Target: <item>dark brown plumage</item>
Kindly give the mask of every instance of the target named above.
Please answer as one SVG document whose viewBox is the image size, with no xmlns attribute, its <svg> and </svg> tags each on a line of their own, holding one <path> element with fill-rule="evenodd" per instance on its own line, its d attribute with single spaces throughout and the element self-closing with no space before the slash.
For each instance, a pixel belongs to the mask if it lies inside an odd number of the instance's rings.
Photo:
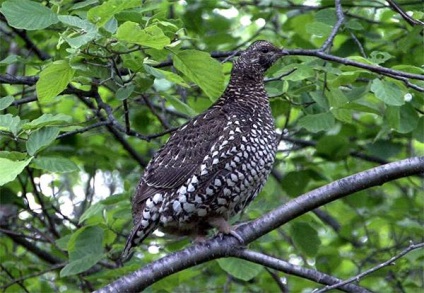
<svg viewBox="0 0 424 293">
<path fill-rule="evenodd" d="M 264 73 L 274 62 L 284 54 L 282 50 L 265 41 L 256 41 L 234 63 L 230 81 L 224 93 L 211 107 L 182 126 L 171 136 L 166 144 L 157 152 L 148 165 L 137 187 L 133 200 L 133 213 L 134 227 L 127 241 L 123 256 L 127 255 L 132 247 L 138 245 L 157 228 L 172 234 L 204 236 L 210 228 L 215 227 L 222 233 L 231 234 L 241 240 L 228 223 L 228 219 L 244 209 L 259 192 L 264 185 L 272 167 L 278 142 L 263 80 Z"/>
</svg>

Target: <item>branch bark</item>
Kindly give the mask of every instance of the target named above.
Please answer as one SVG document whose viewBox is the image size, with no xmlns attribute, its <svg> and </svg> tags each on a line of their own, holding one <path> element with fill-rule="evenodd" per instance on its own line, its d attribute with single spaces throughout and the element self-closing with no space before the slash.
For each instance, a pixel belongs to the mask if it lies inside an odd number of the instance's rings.
<svg viewBox="0 0 424 293">
<path fill-rule="evenodd" d="M 247 244 L 288 222 L 316 208 L 361 190 L 380 185 L 390 181 L 424 172 L 424 157 L 413 157 L 407 159 L 379 166 L 341 179 L 307 193 L 283 205 L 260 218 L 242 225 L 237 229 L 237 233 L 244 239 L 244 243 Z M 95 292 L 129 292 L 140 291 L 157 281 L 167 276 L 210 260 L 234 255 L 240 248 L 236 238 L 229 236 L 222 237 L 215 237 L 201 244 L 195 244 L 185 249 L 168 255 L 132 273 L 122 277 L 110 284 Z"/>
</svg>

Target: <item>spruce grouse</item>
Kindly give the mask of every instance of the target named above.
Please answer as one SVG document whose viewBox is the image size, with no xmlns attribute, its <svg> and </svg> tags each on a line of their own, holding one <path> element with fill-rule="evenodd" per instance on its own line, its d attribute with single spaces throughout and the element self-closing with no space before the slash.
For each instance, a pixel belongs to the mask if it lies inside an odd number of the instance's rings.
<svg viewBox="0 0 424 293">
<path fill-rule="evenodd" d="M 231 217 L 243 210 L 255 197 L 263 187 L 271 170 L 274 160 L 278 142 L 268 100 L 263 81 L 265 71 L 279 58 L 285 54 L 283 50 L 266 41 L 255 41 L 234 63 L 229 84 L 218 101 L 203 113 L 193 118 L 174 132 L 167 142 L 154 156 L 146 168 L 133 197 L 133 219 L 134 225 L 125 247 L 123 257 L 127 256 L 131 248 L 139 244 L 157 228 L 168 233 L 180 235 L 205 236 L 207 229 L 216 228 L 222 233 L 231 234 L 241 241 L 241 237 L 235 232 L 227 221 Z"/>
</svg>

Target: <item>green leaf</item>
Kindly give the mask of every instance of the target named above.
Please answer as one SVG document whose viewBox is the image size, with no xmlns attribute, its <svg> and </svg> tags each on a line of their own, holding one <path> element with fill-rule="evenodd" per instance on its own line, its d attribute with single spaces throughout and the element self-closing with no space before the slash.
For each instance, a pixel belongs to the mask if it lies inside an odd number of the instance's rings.
<svg viewBox="0 0 424 293">
<path fill-rule="evenodd" d="M 60 249 L 68 251 L 67 250 L 68 244 L 72 235 L 70 234 L 69 234 L 60 238 L 55 241 L 56 244 Z"/>
<path fill-rule="evenodd" d="M 67 15 L 59 15 L 58 18 L 61 22 L 70 26 L 80 28 L 76 33 L 74 29 L 70 33 L 62 35 L 63 39 L 73 48 L 78 48 L 86 44 L 92 40 L 97 36 L 97 27 L 89 22 L 90 21 L 80 19 L 79 17 Z M 74 36 L 77 35 L 79 36 Z"/>
<path fill-rule="evenodd" d="M 335 161 L 343 159 L 349 155 L 350 148 L 350 144 L 348 139 L 344 136 L 338 135 L 331 135 L 327 136 L 323 136 L 318 142 L 316 146 L 316 150 L 318 155 L 327 159 L 331 161 Z"/>
<path fill-rule="evenodd" d="M 66 265 L 60 272 L 60 277 L 62 278 L 73 275 L 81 273 L 86 271 L 99 262 L 104 256 L 101 254 L 93 254 L 91 255 L 87 255 L 84 257 L 80 259 L 75 260 Z"/>
<path fill-rule="evenodd" d="M 165 79 L 169 81 L 187 88 L 190 86 L 183 80 L 183 78 L 176 74 L 170 71 L 162 70 L 146 65 L 144 65 L 145 70 L 157 78 L 161 79 Z"/>
<path fill-rule="evenodd" d="M 306 24 L 306 30 L 309 34 L 314 35 L 320 38 L 327 37 L 331 32 L 332 28 L 331 26 L 321 22 L 312 22 L 314 23 L 310 23 Z"/>
<path fill-rule="evenodd" d="M 83 223 L 85 220 L 98 215 L 102 213 L 105 207 L 101 202 L 95 204 L 90 206 L 81 216 L 79 220 L 79 224 Z"/>
<path fill-rule="evenodd" d="M 363 26 L 358 20 L 354 19 L 350 19 L 349 21 L 345 22 L 345 27 L 350 29 L 355 30 L 361 31 L 365 29 L 364 28 Z"/>
<path fill-rule="evenodd" d="M 417 123 L 417 126 L 413 132 L 413 137 L 418 141 L 422 143 L 424 143 L 424 116 L 420 117 Z"/>
<path fill-rule="evenodd" d="M 0 130 L 10 132 L 14 134 L 16 136 L 17 134 L 20 129 L 20 124 L 21 120 L 20 120 L 19 116 L 14 116 L 10 114 L 5 114 L 7 115 L 0 115 Z"/>
<path fill-rule="evenodd" d="M 295 197 L 303 193 L 305 190 L 311 178 L 310 177 L 309 171 L 305 170 L 300 170 L 302 171 L 294 171 L 287 173 L 284 177 L 282 181 L 282 186 L 284 186 L 284 189 L 287 194 L 291 197 Z"/>
<path fill-rule="evenodd" d="M 367 154 L 386 160 L 396 156 L 397 155 L 402 151 L 402 147 L 403 147 L 401 144 L 386 140 L 378 140 L 373 143 L 366 146 L 366 148 Z"/>
<path fill-rule="evenodd" d="M 337 21 L 337 19 L 336 12 L 334 8 L 329 8 L 325 9 L 319 10 L 315 13 L 314 19 L 318 22 L 326 24 L 330 26 L 334 26 Z"/>
<path fill-rule="evenodd" d="M 290 235 L 296 247 L 298 248 L 309 257 L 312 257 L 316 255 L 319 249 L 321 242 L 318 236 L 317 232 L 312 226 L 307 223 L 303 222 L 293 222 L 290 227 Z"/>
<path fill-rule="evenodd" d="M 119 26 L 117 31 L 116 36 L 118 40 L 140 45 L 160 50 L 164 48 L 165 46 L 170 44 L 170 40 L 157 25 L 153 25 L 149 26 L 142 30 L 139 25 L 134 22 L 128 21 Z"/>
<path fill-rule="evenodd" d="M 62 173 L 64 173 L 78 171 L 79 169 L 77 165 L 69 159 L 61 157 L 36 157 L 32 162 L 32 167 L 45 170 L 49 172 Z"/>
<path fill-rule="evenodd" d="M 224 75 L 222 71 L 222 66 L 218 61 L 214 59 L 207 53 L 195 50 L 185 50 L 173 55 L 174 66 L 181 72 L 200 87 L 210 99 L 214 100 L 220 96 L 224 89 Z"/>
<path fill-rule="evenodd" d="M 386 52 L 376 51 L 372 51 L 370 55 L 370 59 L 373 63 L 378 64 L 384 63 L 386 61 L 392 58 L 393 56 Z"/>
<path fill-rule="evenodd" d="M 340 107 L 340 109 L 348 109 L 358 111 L 360 112 L 371 113 L 381 116 L 381 115 L 380 111 L 369 106 L 357 103 L 353 103 L 349 102 Z"/>
<path fill-rule="evenodd" d="M 300 127 L 302 127 L 310 131 L 315 133 L 320 131 L 324 131 L 328 130 L 334 126 L 335 122 L 334 116 L 330 113 L 325 113 L 313 114 L 305 116 L 299 119 L 298 123 Z"/>
<path fill-rule="evenodd" d="M 28 159 L 23 161 L 13 161 L 8 159 L 2 158 L 0 158 L 0 186 L 2 186 L 5 184 L 14 180 L 32 160 L 32 157 Z"/>
<path fill-rule="evenodd" d="M 127 85 L 118 89 L 116 92 L 116 98 L 119 100 L 124 100 L 130 97 L 130 96 L 133 92 L 135 88 L 136 87 L 132 84 L 128 84 L 130 85 Z"/>
<path fill-rule="evenodd" d="M 88 20 L 100 27 L 104 26 L 114 15 L 122 11 L 127 9 L 136 7 L 141 6 L 141 2 L 138 0 L 109 0 L 98 6 L 92 8 L 88 11 L 87 16 Z"/>
<path fill-rule="evenodd" d="M 100 202 L 104 205 L 114 205 L 120 202 L 124 201 L 129 203 L 129 197 L 127 193 L 121 193 L 123 194 L 118 194 L 112 195 L 105 199 Z"/>
<path fill-rule="evenodd" d="M 244 281 L 249 281 L 255 277 L 263 270 L 262 266 L 245 260 L 236 258 L 222 258 L 217 260 L 220 267 L 229 274 L 236 278 L 240 279 Z"/>
<path fill-rule="evenodd" d="M 379 79 L 374 79 L 371 85 L 371 91 L 374 92 L 375 96 L 382 101 L 388 105 L 396 106 L 400 106 L 404 104 L 405 102 L 401 91 L 397 85 L 391 82 L 385 81 L 383 81 Z"/>
<path fill-rule="evenodd" d="M 46 127 L 35 131 L 31 133 L 26 143 L 26 146 L 28 154 L 33 155 L 38 151 L 43 148 L 49 145 L 55 140 L 58 135 L 60 131 L 59 128 L 55 127 Z"/>
<path fill-rule="evenodd" d="M 25 153 L 13 151 L 0 151 L 0 158 L 5 158 L 14 161 L 21 161 L 27 159 L 27 154 Z"/>
<path fill-rule="evenodd" d="M 175 109 L 187 115 L 191 116 L 195 116 L 197 113 L 189 106 L 177 98 L 171 95 L 164 95 L 164 96 L 168 102 L 169 101 L 174 108 L 175 106 Z"/>
<path fill-rule="evenodd" d="M 63 268 L 60 273 L 61 277 L 78 274 L 87 270 L 93 266 L 104 257 L 103 252 L 103 246 L 102 244 L 104 236 L 104 231 L 100 227 L 94 226 L 82 228 L 72 235 L 68 243 L 68 250 L 70 263 Z"/>
<path fill-rule="evenodd" d="M 9 25 L 15 28 L 21 29 L 32 30 L 38 30 L 43 29 L 49 26 L 58 22 L 57 15 L 45 6 L 39 3 L 33 1 L 25 0 L 10 0 L 3 2 L 1 11 L 4 15 Z"/>
<path fill-rule="evenodd" d="M 46 103 L 51 102 L 53 98 L 54 98 L 64 90 L 72 79 L 75 72 L 65 60 L 59 60 L 48 65 L 40 74 L 39 79 L 36 84 L 36 89 L 38 97 L 41 103 Z"/>
<path fill-rule="evenodd" d="M 63 125 L 71 122 L 72 118 L 73 117 L 63 114 L 60 113 L 55 115 L 51 114 L 44 114 L 39 117 L 38 118 L 31 121 L 22 125 L 22 129 L 28 130 L 37 129 L 46 126 L 54 126 Z"/>
<path fill-rule="evenodd" d="M 7 96 L 3 98 L 0 98 L 0 110 L 3 110 L 10 106 L 14 101 L 14 98 L 11 96 Z"/>
<path fill-rule="evenodd" d="M 419 117 L 414 107 L 409 104 L 406 104 L 400 107 L 388 106 L 386 112 L 386 117 L 390 126 L 398 132 L 401 133 L 408 133 L 412 131 L 416 128 L 418 123 Z"/>
<path fill-rule="evenodd" d="M 21 58 L 18 58 L 20 57 L 14 54 L 11 54 L 7 56 L 7 57 L 0 61 L 0 66 L 6 66 L 17 62 L 21 60 Z"/>
</svg>

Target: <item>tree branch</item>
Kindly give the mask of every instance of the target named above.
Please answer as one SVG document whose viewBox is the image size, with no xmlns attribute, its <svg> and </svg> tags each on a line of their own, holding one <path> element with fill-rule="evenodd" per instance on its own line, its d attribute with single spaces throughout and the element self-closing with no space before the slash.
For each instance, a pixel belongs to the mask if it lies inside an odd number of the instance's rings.
<svg viewBox="0 0 424 293">
<path fill-rule="evenodd" d="M 396 179 L 424 172 L 424 157 L 413 157 L 407 159 L 376 167 L 341 179 L 307 193 L 266 214 L 260 218 L 238 227 L 237 232 L 244 240 L 245 245 L 249 243 L 290 221 L 318 207 L 336 200 L 358 191 L 383 184 Z M 114 282 L 98 290 L 97 292 L 127 292 L 140 291 L 157 281 L 167 276 L 210 260 L 233 255 L 239 247 L 238 240 L 231 236 L 226 236 L 222 238 L 216 237 L 200 244 L 195 244 L 185 249 L 168 255 L 158 260 L 148 264 L 144 267 L 132 273 L 122 277 Z"/>
<path fill-rule="evenodd" d="M 317 291 L 314 292 L 317 293 L 323 293 L 328 291 L 332 289 L 340 288 L 345 285 L 353 282 L 358 281 L 365 276 L 370 274 L 384 267 L 391 265 L 398 259 L 410 252 L 416 249 L 423 248 L 424 246 L 424 241 L 423 243 L 415 244 L 411 243 L 408 247 L 395 256 L 384 262 L 358 275 L 348 279 L 348 280 L 323 288 Z"/>
<path fill-rule="evenodd" d="M 281 271 L 288 274 L 294 275 L 322 284 L 326 283 L 327 284 L 342 283 L 339 279 L 327 274 L 314 270 L 294 265 L 288 262 L 268 255 L 253 251 L 245 249 L 241 249 L 237 250 L 234 250 L 234 254 L 233 256 L 271 268 Z M 371 292 L 368 290 L 360 287 L 356 285 L 349 284 L 351 286 L 346 286 L 347 284 L 344 284 L 336 288 L 340 288 L 343 292 L 353 292 L 358 293 Z"/>
</svg>

